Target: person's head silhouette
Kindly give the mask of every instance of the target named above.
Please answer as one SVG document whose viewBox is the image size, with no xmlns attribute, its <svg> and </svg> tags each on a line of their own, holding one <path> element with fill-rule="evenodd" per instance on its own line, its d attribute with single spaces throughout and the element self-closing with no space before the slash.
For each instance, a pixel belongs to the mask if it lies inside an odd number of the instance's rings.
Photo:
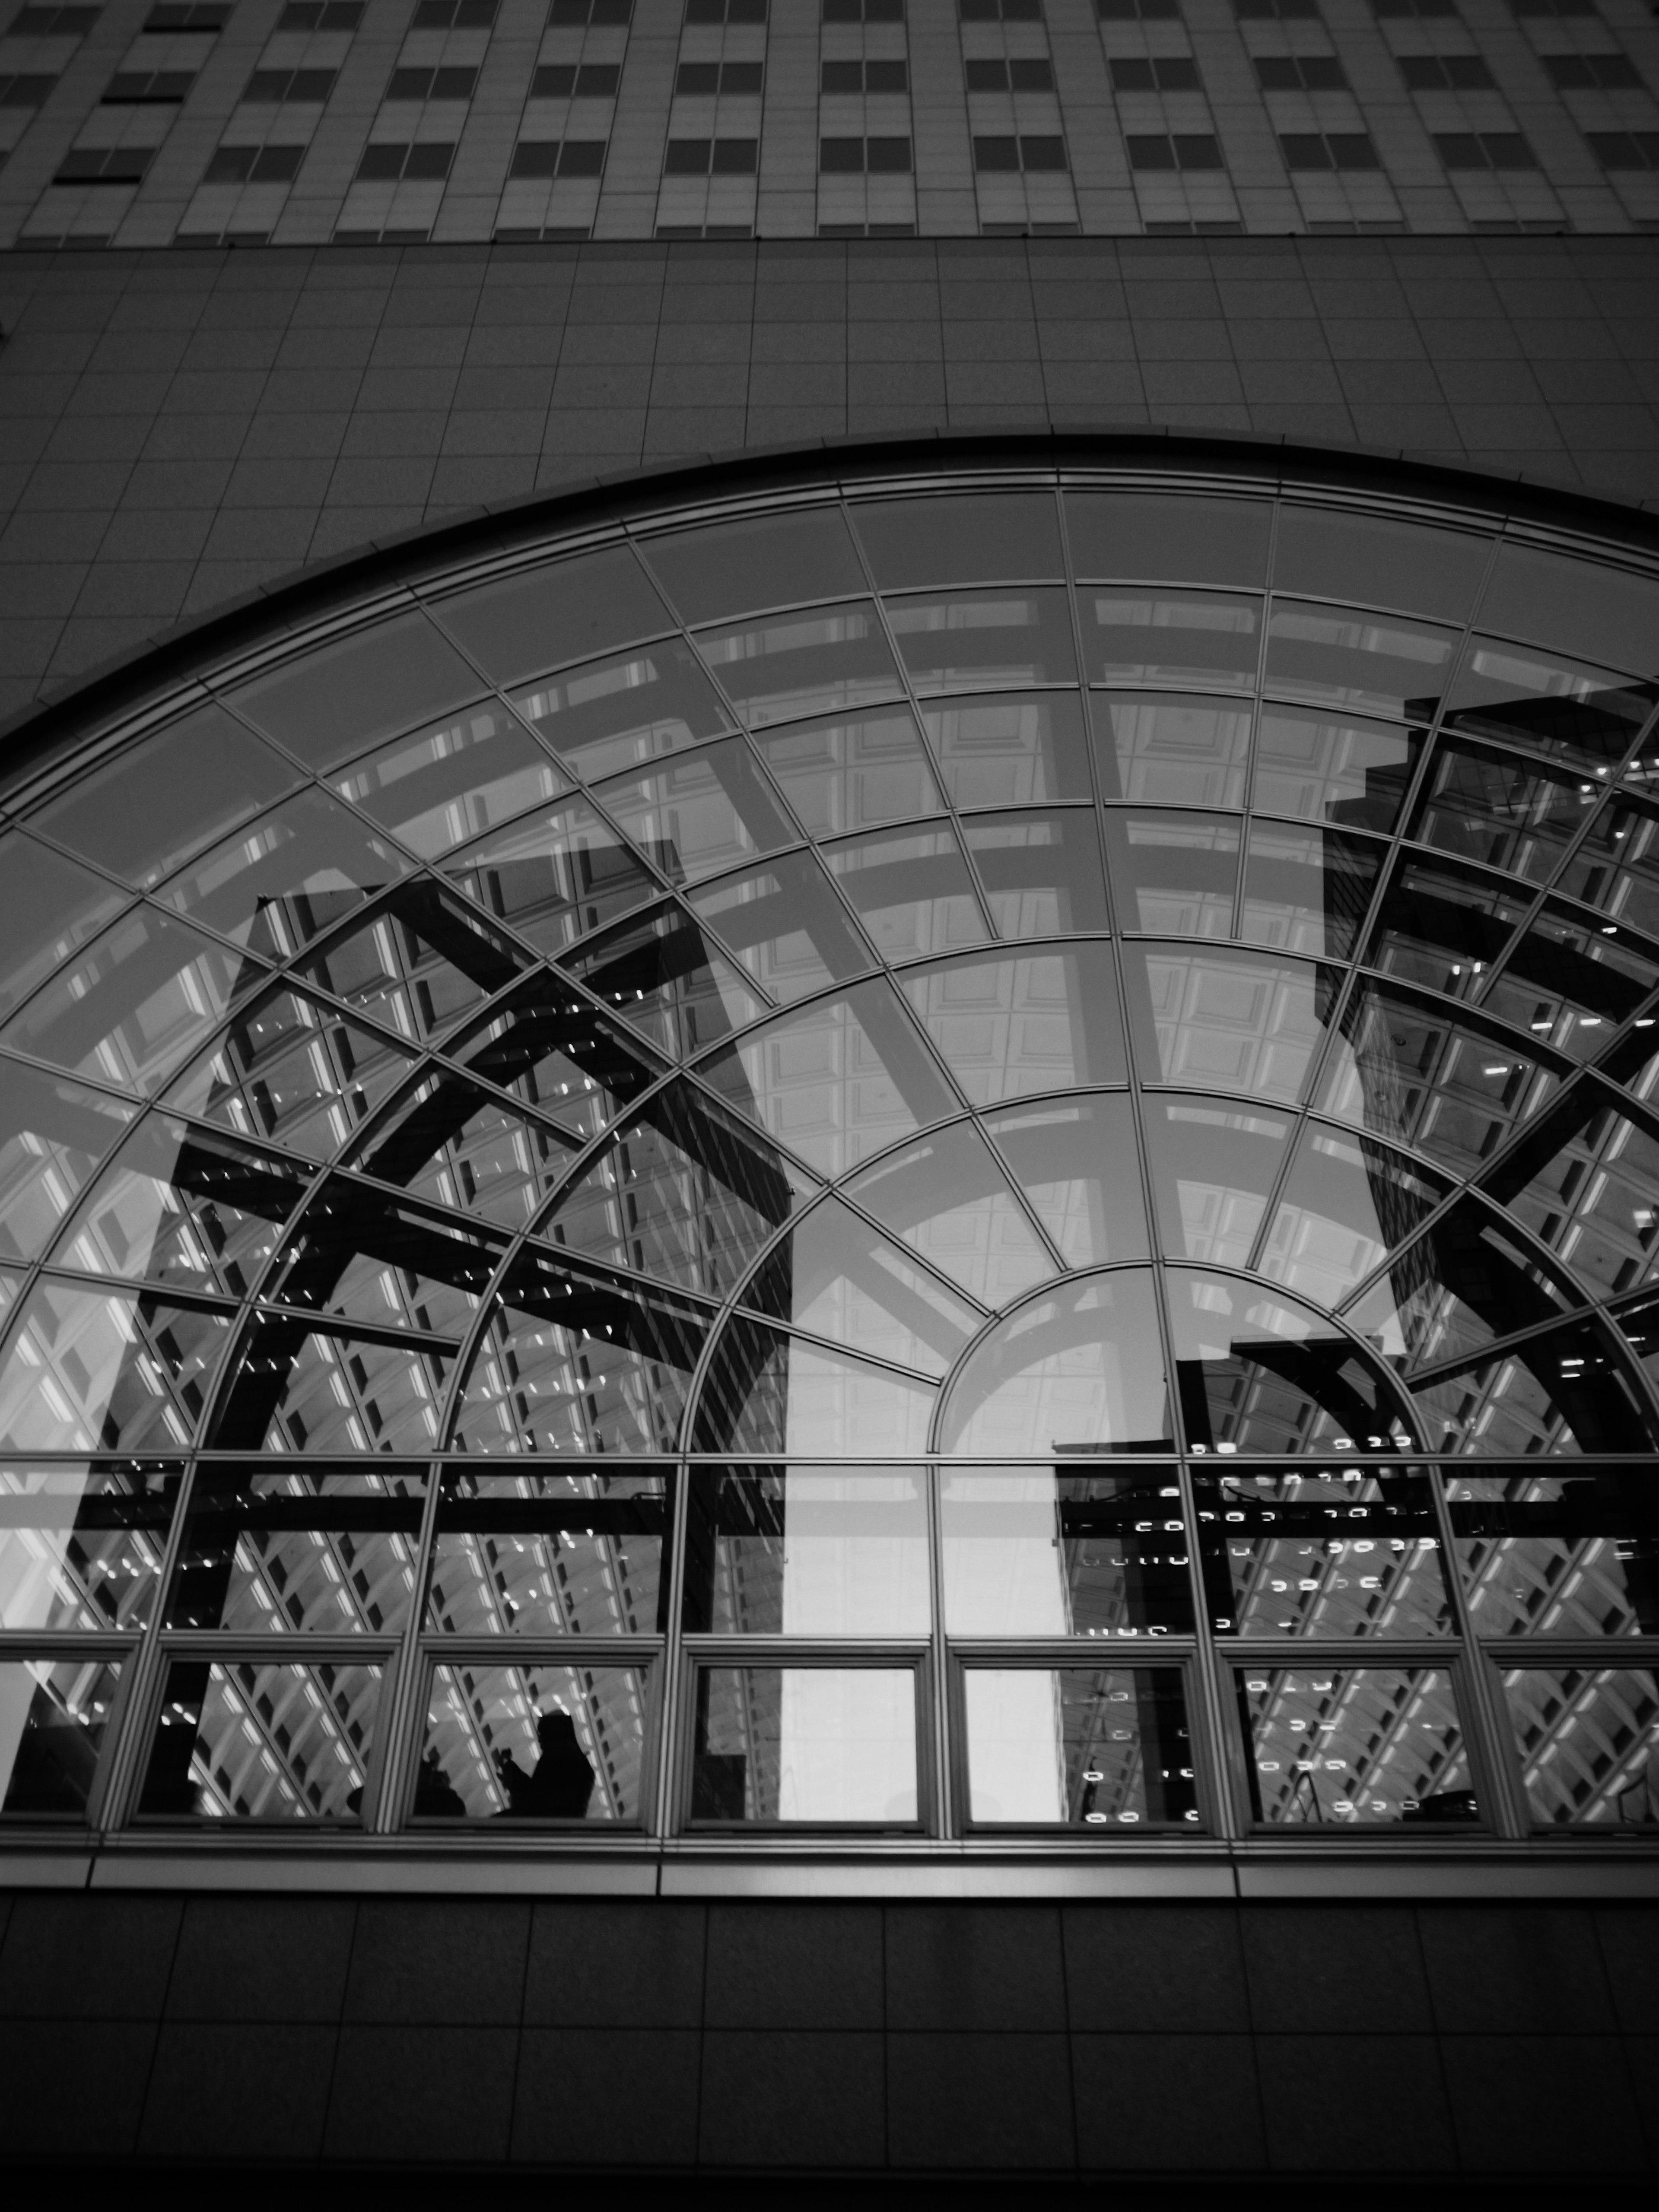
<svg viewBox="0 0 1659 2212">
<path fill-rule="evenodd" d="M 566 1759 L 573 1751 L 581 1756 L 572 1717 L 562 1709 L 556 1708 L 538 1718 L 537 1725 L 538 1741 L 543 1756 Z"/>
</svg>

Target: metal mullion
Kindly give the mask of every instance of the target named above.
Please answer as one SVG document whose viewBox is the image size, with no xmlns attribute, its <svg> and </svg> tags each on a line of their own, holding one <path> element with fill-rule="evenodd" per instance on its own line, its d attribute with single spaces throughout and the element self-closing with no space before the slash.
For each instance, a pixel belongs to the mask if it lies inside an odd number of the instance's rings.
<svg viewBox="0 0 1659 2212">
<path fill-rule="evenodd" d="M 394 1657 L 389 1663 L 391 1679 L 383 1692 L 386 1742 L 372 1811 L 366 1806 L 363 1821 L 364 1831 L 382 1834 L 394 1832 L 415 1753 L 410 1740 L 420 1686 L 419 1650 L 443 1475 L 442 1464 L 434 1458 L 428 1462 L 427 1494 L 423 1503 L 422 1525 L 414 1544 L 413 1586 L 408 1618 Z"/>
<path fill-rule="evenodd" d="M 1505 1754 L 1504 1715 L 1486 1667 L 1457 1551 L 1443 1473 L 1437 1468 L 1427 1473 L 1440 1542 L 1443 1579 L 1455 1629 L 1476 1757 L 1471 1762 L 1476 1780 L 1494 1794 L 1489 1825 L 1507 1839 L 1523 1839 L 1528 1831 L 1523 1806 L 1517 1802 L 1510 1763 Z"/>
<path fill-rule="evenodd" d="M 1261 602 L 1261 629 L 1251 708 L 1251 724 L 1244 789 L 1240 805 L 1240 847 L 1231 940 L 1242 944 L 1246 884 L 1249 871 L 1255 783 L 1259 757 L 1266 665 L 1279 525 L 1285 489 L 1281 478 L 1269 503 L 1269 535 Z"/>
</svg>

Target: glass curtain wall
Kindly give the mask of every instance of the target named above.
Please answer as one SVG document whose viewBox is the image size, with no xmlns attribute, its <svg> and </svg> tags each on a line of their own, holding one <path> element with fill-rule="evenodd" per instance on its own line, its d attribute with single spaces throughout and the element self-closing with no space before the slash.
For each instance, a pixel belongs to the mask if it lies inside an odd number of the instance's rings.
<svg viewBox="0 0 1659 2212">
<path fill-rule="evenodd" d="M 1324 489 L 1013 465 L 654 511 L 426 574 L 194 674 L 129 724 L 88 726 L 7 796 L 0 853 L 0 1800 L 14 1833 L 266 1832 L 465 1838 L 788 1838 L 1091 1841 L 1650 1837 L 1659 1815 L 1655 1438 L 1659 1433 L 1659 581 L 1639 554 L 1477 513 Z"/>
</svg>

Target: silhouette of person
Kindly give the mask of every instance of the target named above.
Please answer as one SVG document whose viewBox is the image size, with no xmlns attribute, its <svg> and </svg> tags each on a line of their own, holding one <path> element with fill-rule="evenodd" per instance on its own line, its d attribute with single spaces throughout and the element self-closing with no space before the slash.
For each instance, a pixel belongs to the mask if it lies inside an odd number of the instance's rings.
<svg viewBox="0 0 1659 2212">
<path fill-rule="evenodd" d="M 580 1747 L 570 1715 L 557 1708 L 538 1717 L 536 1729 L 541 1754 L 532 1773 L 526 1774 L 509 1752 L 499 1754 L 495 1765 L 510 1801 L 503 1817 L 529 1819 L 580 1819 L 586 1815 L 596 1782 L 594 1770 Z"/>
<path fill-rule="evenodd" d="M 464 1801 L 453 1786 L 434 1747 L 427 1748 L 417 1777 L 414 1808 L 416 1817 L 465 1818 L 468 1809 Z"/>
</svg>

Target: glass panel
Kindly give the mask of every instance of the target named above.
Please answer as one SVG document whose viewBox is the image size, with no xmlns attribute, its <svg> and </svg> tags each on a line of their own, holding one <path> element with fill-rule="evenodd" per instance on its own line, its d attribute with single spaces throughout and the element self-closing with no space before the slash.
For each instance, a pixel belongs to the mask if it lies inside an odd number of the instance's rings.
<svg viewBox="0 0 1659 2212">
<path fill-rule="evenodd" d="M 1085 944 L 1013 957 L 972 957 L 903 975 L 902 986 L 964 1096 L 975 1105 L 1084 1085 L 1120 1083 L 1127 1073 L 1115 973 L 1108 945 Z"/>
<path fill-rule="evenodd" d="M 897 696 L 903 691 L 873 604 L 860 602 L 813 612 L 781 617 L 758 627 L 719 629 L 700 633 L 697 644 L 747 726 L 757 727 Z"/>
<path fill-rule="evenodd" d="M 1466 1588 L 1472 1625 L 1481 1636 L 1540 1635 L 1589 1638 L 1659 1633 L 1659 1494 L 1647 1473 L 1613 1465 L 1546 1474 L 1535 1467 L 1486 1474 L 1453 1474 L 1446 1479 L 1455 1553 Z"/>
<path fill-rule="evenodd" d="M 1560 880 L 1560 890 L 1614 920 L 1659 937 L 1659 816 L 1648 807 L 1620 799 L 1613 800 L 1596 818 Z"/>
<path fill-rule="evenodd" d="M 61 969 L 0 1034 L 0 1042 L 34 1057 L 129 1090 L 154 1094 L 246 993 L 264 980 L 264 970 L 154 910 L 142 908 L 130 912 L 70 967 Z"/>
<path fill-rule="evenodd" d="M 814 854 L 803 852 L 786 855 L 763 867 L 708 887 L 694 896 L 691 903 L 707 927 L 776 1000 L 787 1002 L 870 969 L 872 961 Z"/>
<path fill-rule="evenodd" d="M 188 1443 L 196 1430 L 228 1339 L 228 1316 L 168 1303 L 154 1296 L 100 1292 L 43 1277 L 19 1310 L 0 1367 L 0 1450 L 15 1452 L 169 1449 Z"/>
<path fill-rule="evenodd" d="M 1659 957 L 1630 940 L 1613 943 L 1613 928 L 1592 926 L 1568 910 L 1548 904 L 1530 921 L 1486 993 L 1486 1005 L 1495 1015 L 1554 1044 L 1557 1049 L 1585 1061 L 1605 1054 L 1615 1032 L 1648 999 L 1659 981 Z M 1647 1048 L 1638 1042 L 1633 1066 L 1648 1058 Z"/>
<path fill-rule="evenodd" d="M 1297 830 L 1257 819 L 1251 823 L 1240 935 L 1246 939 L 1317 958 L 1349 959 L 1369 907 L 1384 851 L 1365 839 L 1328 830 Z"/>
<path fill-rule="evenodd" d="M 898 709 L 758 733 L 753 740 L 768 769 L 810 836 L 814 837 L 929 815 L 942 811 L 942 801 L 914 720 L 908 710 Z"/>
<path fill-rule="evenodd" d="M 180 1479 L 177 1466 L 96 1462 L 0 1467 L 0 1626 L 8 1630 L 56 1632 L 142 1629 L 149 1626 Z"/>
<path fill-rule="evenodd" d="M 902 1468 L 696 1468 L 692 1471 L 683 1627 L 689 1632 L 814 1636 L 927 1635 L 931 1621 L 927 1513 L 922 1473 Z"/>
<path fill-rule="evenodd" d="M 1347 1827 L 1475 1821 L 1480 1819 L 1449 1674 L 1437 1669 L 1298 1668 L 1245 1670 L 1237 1678 L 1240 1711 L 1249 1747 L 1252 1808 L 1255 1820 L 1271 1826 Z"/>
<path fill-rule="evenodd" d="M 1261 609 L 1259 598 L 1203 592 L 1110 593 L 1086 592 L 1079 595 L 1090 682 L 1249 690 L 1256 678 Z"/>
<path fill-rule="evenodd" d="M 33 816 L 33 826 L 109 872 L 143 886 L 153 884 L 234 823 L 270 805 L 301 780 L 298 771 L 216 705 L 197 709 L 161 731 L 149 733 L 106 766 L 76 781 L 70 791 Z"/>
<path fill-rule="evenodd" d="M 61 1821 L 84 1821 L 121 1670 L 98 1658 L 39 1656 L 0 1661 L 0 1814 L 7 1817 L 39 1816 Z"/>
<path fill-rule="evenodd" d="M 1258 1267 L 1260 1272 L 1322 1307 L 1334 1307 L 1413 1231 L 1444 1194 L 1447 1187 L 1416 1164 L 1364 1136 L 1349 1136 L 1310 1122 L 1304 1130 Z"/>
<path fill-rule="evenodd" d="M 1383 897 L 1364 957 L 1366 963 L 1396 977 L 1451 996 L 1474 997 L 1528 909 L 1528 899 L 1503 878 L 1456 867 L 1450 863 L 1430 864 L 1401 854 Z"/>
<path fill-rule="evenodd" d="M 434 1668 L 429 1689 L 427 1730 L 411 1810 L 415 1820 L 499 1819 L 636 1825 L 641 1817 L 647 1678 L 644 1668 L 576 1667 L 543 1663 L 510 1668 L 441 1664 Z"/>
<path fill-rule="evenodd" d="M 510 1230 L 524 1227 L 563 1179 L 575 1155 L 575 1146 L 551 1127 L 514 1112 L 459 1076 L 446 1072 L 423 1080 L 397 1115 L 381 1125 L 362 1162 L 367 1172 L 408 1190 L 412 1195 Z"/>
<path fill-rule="evenodd" d="M 102 928 L 126 902 L 127 895 L 27 837 L 14 834 L 0 838 L 0 944 L 5 947 L 3 969 L 0 970 L 0 1017 L 9 1012 Z"/>
<path fill-rule="evenodd" d="M 744 1303 L 759 1312 L 860 1352 L 902 1364 L 925 1374 L 942 1375 L 985 1318 L 913 1262 L 907 1254 L 877 1237 L 867 1222 L 831 1198 L 805 1213 L 757 1271 L 744 1293 Z"/>
<path fill-rule="evenodd" d="M 1412 778 L 1424 736 L 1419 731 L 1263 706 L 1259 720 L 1252 805 L 1259 812 L 1385 833 L 1393 830 Z"/>
<path fill-rule="evenodd" d="M 1151 1278 L 1137 1269 L 1066 1285 L 1027 1304 L 988 1334 L 958 1372 L 942 1409 L 939 1449 L 975 1455 L 1051 1458 L 1060 1453 L 1154 1451 L 1170 1439 L 1169 1402 Z"/>
<path fill-rule="evenodd" d="M 554 798 L 565 787 L 565 780 L 551 765 L 545 752 L 515 720 L 498 706 L 487 703 L 455 720 L 398 740 L 334 779 L 334 788 L 422 858 L 431 860 Z"/>
<path fill-rule="evenodd" d="M 1195 938 L 1231 936 L 1237 893 L 1241 825 L 1237 817 L 1221 815 L 1135 813 L 1113 809 L 1105 815 L 1108 865 L 1121 928 Z"/>
<path fill-rule="evenodd" d="M 890 1231 L 987 1306 L 1000 1307 L 1054 1272 L 1054 1267 L 1000 1171 L 995 1158 L 973 1125 L 963 1121 L 902 1149 L 848 1182 L 847 1194 Z"/>
<path fill-rule="evenodd" d="M 640 551 L 686 622 L 694 623 L 795 601 L 836 598 L 863 588 L 862 571 L 840 509 L 825 508 L 718 525 L 649 538 Z"/>
<path fill-rule="evenodd" d="M 353 1474 L 308 1468 L 273 1473 L 210 1463 L 197 1471 L 167 1616 L 169 1627 L 229 1631 L 249 1636 L 287 1633 L 391 1634 L 402 1632 L 411 1610 L 426 1485 L 424 1468 Z"/>
<path fill-rule="evenodd" d="M 491 1453 L 653 1454 L 675 1448 L 690 1376 L 702 1349 L 708 1319 L 702 1310 L 632 1285 L 560 1267 L 547 1255 L 530 1251 L 515 1263 L 474 1358 L 457 1411 L 454 1441 L 459 1450 Z"/>
<path fill-rule="evenodd" d="M 946 599 L 930 596 L 886 601 L 886 614 L 907 672 L 918 691 L 972 690 L 1077 682 L 1069 599 L 1063 590 L 1024 592 L 957 592 Z"/>
<path fill-rule="evenodd" d="M 1052 494 L 1018 492 L 975 496 L 947 496 L 860 503 L 853 508 L 854 521 L 880 588 L 890 590 L 945 582 L 959 583 L 1062 577 L 1066 569 Z"/>
<path fill-rule="evenodd" d="M 1265 686 L 1282 697 L 1425 723 L 1431 720 L 1447 682 L 1457 635 L 1455 631 L 1276 598 L 1269 623 Z"/>
<path fill-rule="evenodd" d="M 1060 1468 L 946 1469 L 942 1474 L 941 1526 L 945 1626 L 955 1636 L 1120 1637 L 1193 1633 L 1194 1621 L 1188 1538 L 1173 1468 L 1151 1468 L 1122 1474 L 1066 1474 Z"/>
<path fill-rule="evenodd" d="M 1567 1297 L 1527 1250 L 1494 1223 L 1477 1200 L 1466 1195 L 1389 1267 L 1389 1273 L 1356 1304 L 1349 1318 L 1397 1368 L 1408 1372 L 1443 1363 L 1552 1318 L 1579 1300 Z"/>
<path fill-rule="evenodd" d="M 1342 1042 L 1327 1065 L 1317 1103 L 1324 1111 L 1415 1147 L 1457 1176 L 1473 1175 L 1522 1121 L 1537 1111 L 1557 1086 L 1558 1079 L 1494 1029 L 1490 1032 L 1448 1008 L 1431 1011 L 1361 978 L 1344 1014 Z"/>
<path fill-rule="evenodd" d="M 1169 945 L 1142 946 L 1125 946 L 1126 982 L 1132 997 L 1149 1005 L 1153 1036 L 1139 1051 L 1144 1074 L 1168 1082 L 1249 1095 L 1264 1102 L 1294 1103 L 1303 1093 L 1335 993 L 1333 973 L 1313 965 L 1221 951 L 1190 953 Z"/>
<path fill-rule="evenodd" d="M 1620 674 L 1478 636 L 1470 641 L 1447 702 L 1447 720 L 1452 726 L 1515 744 L 1598 775 L 1607 775 L 1624 757 L 1651 711 L 1656 694 L 1652 686 L 1635 686 Z"/>
<path fill-rule="evenodd" d="M 430 611 L 491 679 L 506 684 L 582 653 L 654 635 L 668 627 L 670 619 L 629 548 L 618 547 L 499 578 L 432 604 Z"/>
<path fill-rule="evenodd" d="M 1659 1683 L 1651 1669 L 1567 1667 L 1522 1669 L 1504 1674 L 1504 1692 L 1519 1747 L 1528 1810 L 1536 1826 L 1651 1827 L 1659 1823 Z"/>
<path fill-rule="evenodd" d="M 427 1629 L 470 1636 L 648 1635 L 660 1632 L 670 1493 L 666 1470 L 623 1471 L 599 1466 L 508 1474 L 451 1468 L 444 1474 L 426 1608 Z"/>
<path fill-rule="evenodd" d="M 825 1176 L 836 1177 L 912 1131 L 959 1110 L 890 983 L 873 981 L 781 1018 L 705 1064 L 702 1073 L 713 1089 Z"/>
<path fill-rule="evenodd" d="M 522 974 L 528 964 L 515 946 L 483 924 L 475 910 L 419 883 L 390 896 L 382 910 L 330 945 L 325 952 L 305 963 L 300 972 L 307 980 L 397 1036 L 422 1042 L 443 1031 Z"/>
<path fill-rule="evenodd" d="M 229 1139 L 158 1113 L 150 1114 L 99 1180 L 59 1241 L 58 1262 L 87 1273 L 156 1282 L 234 1297 L 243 1297 L 260 1279 L 279 1242 L 281 1229 L 305 1194 L 305 1179 L 289 1162 L 269 1159 Z"/>
<path fill-rule="evenodd" d="M 1198 1823 L 1193 1754 L 1180 1670 L 1174 1668 L 971 1668 L 963 1673 L 970 1820 L 978 1822 L 1059 1825 L 1127 1830 Z"/>
<path fill-rule="evenodd" d="M 1598 1329 L 1581 1323 L 1527 1340 L 1510 1352 L 1484 1357 L 1435 1382 L 1413 1388 L 1425 1449 L 1486 1458 L 1587 1452 L 1650 1453 L 1656 1448 L 1652 1419 L 1638 1407 L 1620 1367 Z"/>
<path fill-rule="evenodd" d="M 1095 698 L 1095 752 L 1102 798 L 1159 805 L 1240 806 L 1243 802 L 1252 714 L 1248 706 L 1180 699 L 1158 700 Z"/>
<path fill-rule="evenodd" d="M 1282 1166 L 1291 1124 L 1283 1115 L 1218 1103 L 1201 1097 L 1160 1097 L 1154 1095 L 1142 1102 L 1146 1140 L 1164 1252 L 1170 1256 L 1242 1268 L 1247 1263 L 1271 1191 Z"/>
<path fill-rule="evenodd" d="M 677 904 L 666 905 L 617 927 L 566 957 L 563 965 L 594 994 L 671 1059 L 682 1060 L 711 1048 L 765 1011 L 764 1002 L 750 991 L 736 971 L 709 947 L 702 927 Z"/>
<path fill-rule="evenodd" d="M 205 1441 L 217 1448 L 329 1455 L 368 1453 L 418 1453 L 435 1448 L 453 1352 L 354 1335 L 349 1329 L 316 1329 L 299 1316 L 256 1316 L 242 1342 L 235 1376 Z"/>
<path fill-rule="evenodd" d="M 1273 508 L 1268 501 L 1149 494 L 1068 492 L 1064 501 L 1074 574 L 1087 578 L 1154 578 L 1198 583 L 1258 583 L 1265 580 Z"/>
<path fill-rule="evenodd" d="M 284 988 L 270 994 L 234 1023 L 221 1043 L 175 1084 L 169 1095 L 172 1103 L 243 1135 L 268 1139 L 314 1160 L 331 1158 L 405 1077 L 414 1064 L 412 1053 L 309 998 Z"/>
<path fill-rule="evenodd" d="M 1548 879 L 1601 790 L 1579 777 L 1478 744 L 1446 737 L 1437 747 L 1426 790 L 1419 805 L 1413 836 L 1422 843 L 1538 881 Z"/>
<path fill-rule="evenodd" d="M 1492 551 L 1491 538 L 1383 519 L 1377 515 L 1300 507 L 1287 501 L 1281 507 L 1273 561 L 1276 587 L 1409 611 L 1459 623 L 1468 618 Z"/>
<path fill-rule="evenodd" d="M 281 1262 L 264 1287 L 264 1297 L 295 1308 L 332 1313 L 374 1334 L 394 1328 L 446 1340 L 452 1352 L 465 1332 L 504 1250 L 502 1240 L 481 1236 L 354 1179 L 335 1175 L 318 1192 L 289 1235 Z"/>
<path fill-rule="evenodd" d="M 700 1091 L 678 1081 L 652 1096 L 641 1115 L 617 1134 L 538 1231 L 546 1241 L 602 1261 L 720 1297 L 731 1294 L 777 1228 L 788 1219 L 805 1187 L 787 1171 L 779 1155 L 749 1127 L 722 1115 Z"/>
<path fill-rule="evenodd" d="M 455 1049 L 455 1056 L 476 1075 L 499 1086 L 526 1107 L 546 1113 L 581 1139 L 593 1135 L 655 1081 L 659 1068 L 639 1042 L 609 1026 L 552 975 L 533 977 L 511 1003 Z"/>
<path fill-rule="evenodd" d="M 988 937 L 962 850 L 951 830 L 942 826 L 921 830 L 891 830 L 828 847 L 823 856 L 882 957 L 892 963 L 936 955 L 985 941 Z"/>
<path fill-rule="evenodd" d="M 696 1670 L 690 1810 L 693 1821 L 725 1824 L 814 1823 L 914 1824 L 918 1817 L 915 1673 L 907 1668 L 753 1668 L 710 1667 Z"/>
<path fill-rule="evenodd" d="M 1650 654 L 1656 601 L 1652 581 L 1608 563 L 1548 552 L 1510 541 L 1499 544 L 1481 611 L 1489 624 L 1514 635 L 1558 640 L 1577 650 L 1608 657 L 1615 665 L 1644 667 Z"/>
<path fill-rule="evenodd" d="M 356 756 L 379 739 L 456 708 L 478 694 L 479 680 L 423 615 L 413 611 L 376 624 L 320 649 L 313 646 L 286 667 L 243 687 L 232 698 L 246 719 L 282 743 L 307 765 L 320 768 Z"/>
<path fill-rule="evenodd" d="M 284 960 L 363 902 L 408 873 L 409 865 L 349 812 L 313 790 L 292 798 L 279 811 L 240 830 L 234 838 L 186 868 L 159 894 L 167 905 L 244 947 L 276 960 Z"/>
<path fill-rule="evenodd" d="M 595 793 L 614 819 L 671 883 L 684 883 L 733 866 L 756 853 L 775 850 L 796 842 L 796 835 L 763 782 L 746 746 L 731 740 L 678 758 L 650 775 L 605 783 Z"/>
<path fill-rule="evenodd" d="M 727 720 L 716 695 L 690 650 L 678 639 L 667 639 L 650 647 L 587 664 L 514 695 L 512 703 L 571 771 L 586 779 L 598 778 L 675 751 L 724 730 Z"/>
<path fill-rule="evenodd" d="M 1030 698 L 1006 696 L 935 704 L 923 710 L 922 720 L 951 802 L 962 810 L 1089 799 L 1092 795 L 1080 702 L 1073 694 L 1048 694 Z"/>
<path fill-rule="evenodd" d="M 378 1720 L 383 1667 L 322 1662 L 309 1666 L 252 1661 L 212 1662 L 174 1657 L 168 1668 L 161 1717 L 137 1810 L 141 1818 L 324 1822 L 344 1826 L 357 1824 Z"/>
<path fill-rule="evenodd" d="M 1600 1090 L 1579 1085 L 1567 1091 L 1557 1108 L 1540 1117 L 1534 1132 L 1487 1181 L 1488 1191 L 1570 1266 L 1574 1277 L 1590 1297 L 1600 1297 L 1636 1287 L 1659 1268 L 1659 1139 L 1611 1107 Z"/>
<path fill-rule="evenodd" d="M 1452 1625 L 1429 1477 L 1382 1469 L 1345 1466 L 1340 1470 L 1227 1474 L 1199 1473 L 1194 1478 L 1207 1604 L 1216 1632 L 1242 1637 L 1330 1638 L 1360 1636 L 1407 1638 L 1445 1635 Z"/>
<path fill-rule="evenodd" d="M 0 1057 L 0 1255 L 23 1262 L 38 1256 L 51 1242 L 65 1214 L 133 1118 L 133 1107 Z"/>
<path fill-rule="evenodd" d="M 1062 933 L 1107 930 L 1109 927 L 1096 823 L 1092 811 L 1069 810 L 1060 812 L 1025 811 L 975 817 L 964 824 L 964 834 L 998 933 L 1005 938 L 1026 939 Z"/>
<path fill-rule="evenodd" d="M 659 893 L 659 884 L 613 829 L 586 801 L 572 800 L 538 818 L 518 824 L 447 863 L 450 878 L 488 913 L 501 919 L 544 956 L 557 957 L 571 942 Z"/>
<path fill-rule="evenodd" d="M 692 1431 L 690 1449 L 697 1452 L 756 1454 L 798 1458 L 817 1454 L 917 1456 L 927 1449 L 928 1425 L 936 1396 L 936 1387 L 739 1316 L 725 1328 L 708 1371 Z"/>
<path fill-rule="evenodd" d="M 1121 1094 L 1012 1109 L 986 1116 L 983 1126 L 1069 1267 L 1078 1267 L 1146 1258 L 1149 1250 L 1141 1192 L 1124 1165 L 1133 1159 L 1136 1146 L 1130 1101 Z"/>
<path fill-rule="evenodd" d="M 1386 1386 L 1356 1346 L 1326 1318 L 1237 1278 L 1210 1277 L 1173 1269 L 1165 1279 L 1183 1421 L 1190 1449 L 1283 1455 L 1410 1443 L 1405 1425 Z"/>
</svg>

